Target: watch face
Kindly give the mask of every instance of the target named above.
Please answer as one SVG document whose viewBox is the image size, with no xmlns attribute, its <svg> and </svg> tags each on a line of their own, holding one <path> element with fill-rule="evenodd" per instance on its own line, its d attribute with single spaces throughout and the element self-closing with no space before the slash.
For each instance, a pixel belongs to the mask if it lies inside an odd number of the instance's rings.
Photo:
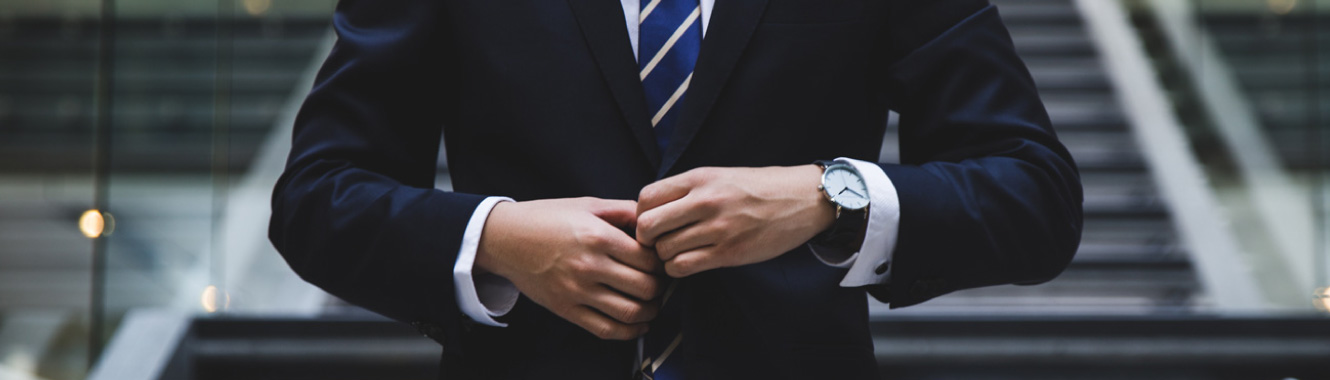
<svg viewBox="0 0 1330 380">
<path fill-rule="evenodd" d="M 868 206 L 869 198 L 867 187 L 861 175 L 851 168 L 842 166 L 830 166 L 826 170 L 823 177 L 823 187 L 832 201 L 844 208 L 852 210 L 858 210 Z"/>
</svg>

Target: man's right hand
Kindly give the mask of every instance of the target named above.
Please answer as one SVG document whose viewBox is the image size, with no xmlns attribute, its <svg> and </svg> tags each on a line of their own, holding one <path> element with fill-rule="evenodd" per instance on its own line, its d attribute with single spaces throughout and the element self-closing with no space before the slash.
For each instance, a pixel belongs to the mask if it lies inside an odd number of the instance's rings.
<svg viewBox="0 0 1330 380">
<path fill-rule="evenodd" d="M 635 230 L 637 205 L 635 201 L 577 198 L 498 203 L 486 221 L 477 252 L 476 267 L 506 278 L 531 300 L 603 339 L 627 340 L 640 336 L 647 331 L 647 323 L 655 317 L 659 307 L 654 300 L 661 290 L 661 263 L 653 250 L 641 245 L 623 230 Z"/>
</svg>

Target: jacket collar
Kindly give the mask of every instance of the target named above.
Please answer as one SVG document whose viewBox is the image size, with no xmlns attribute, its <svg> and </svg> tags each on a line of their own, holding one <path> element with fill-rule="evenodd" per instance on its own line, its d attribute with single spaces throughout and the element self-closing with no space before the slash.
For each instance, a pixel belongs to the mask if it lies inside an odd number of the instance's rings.
<svg viewBox="0 0 1330 380">
<path fill-rule="evenodd" d="M 638 65 L 632 53 L 620 2 L 601 0 L 568 0 L 593 55 L 621 111 L 643 152 L 658 170 L 657 177 L 665 176 L 682 155 L 703 124 L 749 41 L 769 0 L 744 0 L 716 1 L 688 92 L 683 101 L 671 145 L 663 153 L 657 148 L 646 105 L 644 93 L 638 74 Z"/>
</svg>

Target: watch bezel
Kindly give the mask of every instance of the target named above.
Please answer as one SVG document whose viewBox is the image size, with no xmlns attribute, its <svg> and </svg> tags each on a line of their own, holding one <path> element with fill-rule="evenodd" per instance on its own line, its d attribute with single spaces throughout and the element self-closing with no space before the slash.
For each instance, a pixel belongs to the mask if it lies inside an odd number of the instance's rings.
<svg viewBox="0 0 1330 380">
<path fill-rule="evenodd" d="M 861 211 L 871 206 L 871 198 L 864 197 L 863 205 L 859 207 L 852 207 L 841 201 L 838 201 L 830 192 L 828 188 L 829 173 L 835 170 L 847 170 L 863 182 L 864 178 L 857 168 L 848 163 L 837 161 L 821 164 L 823 171 L 820 180 L 819 188 L 826 199 L 838 207 L 838 216 L 842 210 L 848 211 Z M 867 190 L 865 185 L 865 192 Z"/>
</svg>

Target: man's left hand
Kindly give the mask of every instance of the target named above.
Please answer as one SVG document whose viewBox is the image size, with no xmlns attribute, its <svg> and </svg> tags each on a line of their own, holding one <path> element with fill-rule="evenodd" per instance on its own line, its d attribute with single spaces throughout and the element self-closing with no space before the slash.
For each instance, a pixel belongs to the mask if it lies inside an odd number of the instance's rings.
<svg viewBox="0 0 1330 380">
<path fill-rule="evenodd" d="M 820 189 L 821 169 L 814 164 L 794 167 L 736 168 L 698 168 L 651 184 L 641 191 L 638 202 L 637 240 L 645 246 L 654 246 L 669 275 L 678 278 L 715 268 L 739 266 L 767 261 L 795 248 L 831 226 L 835 217 L 834 206 L 826 200 Z"/>
</svg>

